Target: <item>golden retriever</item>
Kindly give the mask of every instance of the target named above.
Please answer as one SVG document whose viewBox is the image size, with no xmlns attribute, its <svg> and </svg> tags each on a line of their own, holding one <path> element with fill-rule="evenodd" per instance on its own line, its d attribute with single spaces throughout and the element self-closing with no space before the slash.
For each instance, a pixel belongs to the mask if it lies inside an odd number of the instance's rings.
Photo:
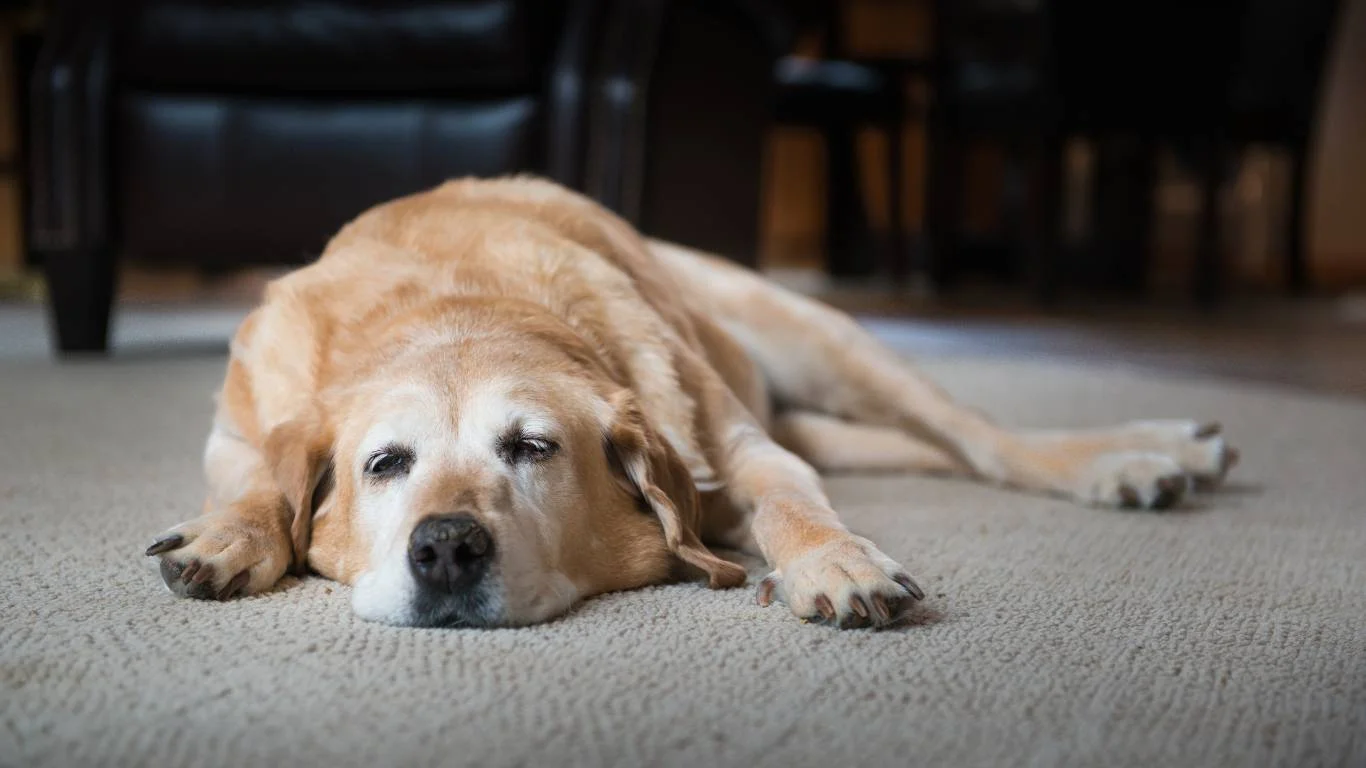
<svg viewBox="0 0 1366 768">
<path fill-rule="evenodd" d="M 924 593 L 897 562 L 843 525 L 824 493 L 818 470 L 946 471 L 1098 505 L 1161 508 L 1175 504 L 1195 481 L 1218 482 L 1238 456 L 1213 425 L 1181 420 L 1144 421 L 1088 432 L 1011 431 L 954 402 L 845 316 L 723 260 L 647 239 L 591 200 L 539 178 L 462 179 L 378 206 L 343 227 L 316 262 L 274 281 L 235 335 L 204 459 L 209 491 L 203 515 L 169 530 L 147 548 L 174 594 L 223 599 L 269 591 L 291 567 L 351 585 L 352 608 L 362 618 L 399 625 L 484 627 L 528 624 L 551 619 L 590 595 L 701 576 L 714 589 L 743 585 L 746 571 L 708 550 L 708 545 L 761 553 L 773 571 L 758 586 L 759 602 L 783 601 L 795 615 L 845 627 L 886 625 Z"/>
</svg>

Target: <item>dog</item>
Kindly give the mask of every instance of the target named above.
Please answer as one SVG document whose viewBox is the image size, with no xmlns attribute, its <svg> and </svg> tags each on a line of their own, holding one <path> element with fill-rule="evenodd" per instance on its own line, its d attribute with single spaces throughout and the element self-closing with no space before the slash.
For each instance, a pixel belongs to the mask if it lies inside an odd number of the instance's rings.
<svg viewBox="0 0 1366 768">
<path fill-rule="evenodd" d="M 1192 486 L 1220 482 L 1238 457 L 1216 424 L 1184 420 L 1140 421 L 1088 432 L 1010 430 L 955 402 L 843 314 L 723 259 L 644 237 L 619 217 L 585 197 L 539 177 L 464 178 L 374 207 L 341 228 L 316 262 L 274 280 L 234 336 L 204 457 L 208 496 L 202 515 L 166 531 L 147 549 L 172 593 L 220 600 L 270 591 L 288 571 L 314 573 L 351 586 L 351 607 L 360 618 L 396 625 L 483 627 L 528 625 L 558 617 L 587 596 L 694 578 L 716 589 L 743 586 L 747 572 L 708 547 L 760 553 L 772 570 L 756 587 L 760 604 L 782 601 L 798 617 L 844 628 L 893 624 L 924 593 L 902 566 L 842 523 L 822 488 L 821 472 L 876 470 L 953 474 L 1099 506 L 1161 509 L 1176 505 Z"/>
</svg>

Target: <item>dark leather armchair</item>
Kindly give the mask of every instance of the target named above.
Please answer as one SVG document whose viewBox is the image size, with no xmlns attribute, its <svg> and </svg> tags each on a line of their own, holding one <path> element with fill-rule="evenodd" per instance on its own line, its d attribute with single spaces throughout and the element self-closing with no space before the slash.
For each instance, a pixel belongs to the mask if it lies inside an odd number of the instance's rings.
<svg viewBox="0 0 1366 768">
<path fill-rule="evenodd" d="M 454 176 L 534 172 L 594 195 L 652 234 L 748 258 L 756 250 L 759 169 L 773 51 L 745 3 L 650 0 L 144 0 L 57 0 L 33 83 L 30 173 L 30 242 L 45 269 L 60 351 L 102 350 L 106 347 L 117 258 L 218 268 L 307 262 L 341 224 L 375 202 L 413 192 Z"/>
<path fill-rule="evenodd" d="M 302 262 L 315 255 L 334 229 L 367 206 L 459 175 L 533 171 L 575 186 L 581 171 L 584 80 L 590 59 L 596 2 L 541 3 L 486 0 L 451 2 L 338 0 L 307 3 L 147 0 L 114 4 L 71 2 L 57 6 L 34 81 L 31 240 L 44 265 L 61 349 L 69 351 L 105 348 L 117 253 L 146 263 L 169 262 L 213 267 Z"/>
</svg>

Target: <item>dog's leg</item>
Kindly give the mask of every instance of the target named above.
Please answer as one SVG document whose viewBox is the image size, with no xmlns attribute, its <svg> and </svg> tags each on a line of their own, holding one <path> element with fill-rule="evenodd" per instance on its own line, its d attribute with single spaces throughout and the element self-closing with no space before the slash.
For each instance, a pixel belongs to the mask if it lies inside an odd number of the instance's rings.
<svg viewBox="0 0 1366 768">
<path fill-rule="evenodd" d="M 202 515 L 178 525 L 158 536 L 145 554 L 158 557 L 161 576 L 172 593 L 184 597 L 220 600 L 263 592 L 275 585 L 290 566 L 293 556 L 290 508 L 258 451 L 241 439 L 216 426 L 208 439 L 205 454 L 205 466 L 211 492 Z"/>
<path fill-rule="evenodd" d="M 680 356 L 680 366 L 689 369 L 683 379 L 701 385 L 696 397 L 711 455 L 721 483 L 719 492 L 746 524 L 729 539 L 743 546 L 751 542 L 763 555 L 773 570 L 759 586 L 759 601 L 766 606 L 777 596 L 799 617 L 823 619 L 840 626 L 884 625 L 900 614 L 902 605 L 925 595 L 897 562 L 881 552 L 872 542 L 848 531 L 831 507 L 816 470 L 776 442 L 708 364 L 685 353 Z"/>
<path fill-rule="evenodd" d="M 770 432 L 776 441 L 823 473 L 856 472 L 913 472 L 950 475 L 968 475 L 971 469 L 951 454 L 928 443 L 915 439 L 905 432 L 894 428 L 855 423 L 817 412 L 792 410 L 779 414 L 774 420 Z"/>
<path fill-rule="evenodd" d="M 854 422 L 895 427 L 952 455 L 982 479 L 1034 491 L 1063 494 L 1087 503 L 1158 508 L 1173 505 L 1187 489 L 1189 477 L 1204 483 L 1219 482 L 1237 457 L 1213 425 L 1184 420 L 1146 421 L 1086 432 L 1030 432 L 1003 428 L 981 413 L 960 405 L 842 313 L 768 282 L 755 273 L 666 244 L 653 243 L 654 252 L 691 294 L 706 302 L 705 311 L 740 342 L 762 370 L 779 404 L 824 413 Z"/>
<path fill-rule="evenodd" d="M 202 515 L 165 531 L 145 552 L 159 559 L 161 575 L 172 592 L 184 596 L 217 600 L 259 593 L 272 588 L 292 565 L 302 568 L 306 556 L 314 496 L 319 496 L 318 447 L 312 444 L 299 402 L 314 389 L 308 362 L 315 357 L 310 335 L 299 330 L 311 328 L 310 320 L 297 305 L 286 303 L 257 308 L 243 321 L 235 336 L 210 435 L 205 445 L 204 466 L 210 492 Z"/>
</svg>

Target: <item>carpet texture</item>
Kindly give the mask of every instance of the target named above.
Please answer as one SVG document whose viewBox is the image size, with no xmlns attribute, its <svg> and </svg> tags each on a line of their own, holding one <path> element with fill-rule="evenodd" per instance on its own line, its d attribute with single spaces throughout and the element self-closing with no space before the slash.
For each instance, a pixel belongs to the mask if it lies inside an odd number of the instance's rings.
<svg viewBox="0 0 1366 768">
<path fill-rule="evenodd" d="M 794 620 L 783 607 L 759 608 L 751 588 L 718 592 L 683 584 L 594 599 L 553 624 L 518 630 L 414 630 L 364 624 L 350 615 L 347 588 L 312 577 L 265 596 L 222 605 L 173 599 L 140 554 L 156 532 L 197 512 L 202 490 L 199 456 L 223 359 L 0 364 L 0 764 L 54 766 L 426 765 L 530 766 L 1131 765 L 1366 765 L 1366 403 L 1201 382 L 1165 380 L 1126 370 L 958 360 L 928 362 L 925 369 L 962 399 L 1019 426 L 1088 426 L 1147 415 L 1221 419 L 1245 455 L 1227 490 L 1166 514 L 1101 511 L 956 481 L 897 477 L 832 477 L 829 490 L 851 526 L 904 562 L 930 594 L 911 626 L 893 631 L 844 633 Z"/>
</svg>

